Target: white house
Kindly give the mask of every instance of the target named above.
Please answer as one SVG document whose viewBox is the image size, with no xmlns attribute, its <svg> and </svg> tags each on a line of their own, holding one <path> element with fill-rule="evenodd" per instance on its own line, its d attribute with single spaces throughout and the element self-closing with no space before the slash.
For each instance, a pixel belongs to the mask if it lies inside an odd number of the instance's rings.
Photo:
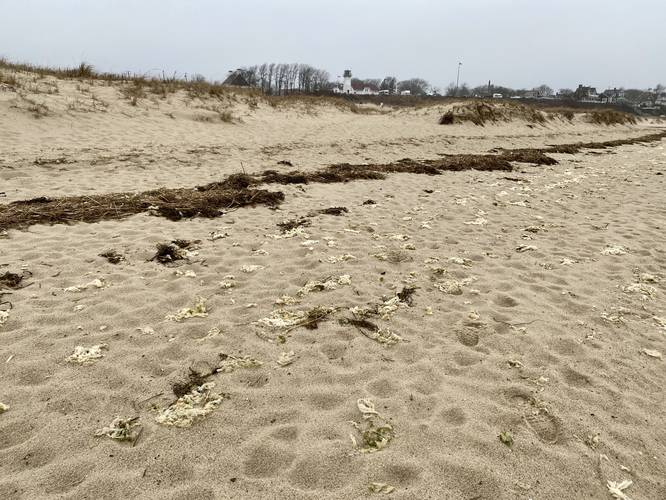
<svg viewBox="0 0 666 500">
<path fill-rule="evenodd" d="M 351 70 L 344 70 L 343 78 L 343 82 L 341 88 L 338 84 L 332 91 L 337 94 L 364 95 L 376 95 L 379 93 L 378 90 L 367 86 L 361 86 L 357 83 L 355 86 L 352 82 L 352 75 Z"/>
</svg>

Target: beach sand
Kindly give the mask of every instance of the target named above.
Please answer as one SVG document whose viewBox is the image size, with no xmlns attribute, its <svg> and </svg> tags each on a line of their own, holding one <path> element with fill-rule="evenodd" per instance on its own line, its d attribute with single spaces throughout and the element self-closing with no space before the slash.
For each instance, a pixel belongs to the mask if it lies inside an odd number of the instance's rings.
<svg viewBox="0 0 666 500">
<path fill-rule="evenodd" d="M 12 307 L 0 328 L 0 401 L 9 408 L 0 414 L 0 498 L 273 498 L 514 499 L 612 498 L 606 482 L 634 481 L 624 492 L 633 499 L 666 498 L 665 368 L 659 354 L 666 354 L 666 141 L 551 156 L 560 163 L 548 167 L 517 164 L 514 172 L 446 172 L 441 175 L 392 174 L 383 180 L 265 187 L 286 194 L 280 208 L 244 207 L 218 218 L 171 221 L 145 213 L 119 220 L 11 229 L 0 241 L 0 271 L 22 274 L 24 288 L 0 291 Z M 230 103 L 236 123 L 194 121 L 200 110 L 183 98 L 130 104 L 111 86 L 90 84 L 82 91 L 60 80 L 58 95 L 39 95 L 51 112 L 38 120 L 19 105 L 14 91 L 0 90 L 0 201 L 202 185 L 241 171 L 289 170 L 280 160 L 306 171 L 337 163 L 390 162 L 406 157 L 432 159 L 446 153 L 485 153 L 489 150 L 636 137 L 664 129 L 653 123 L 610 127 L 558 120 L 541 125 L 513 122 L 484 126 L 438 126 L 439 107 L 354 113 L 325 106 L 276 109 L 266 104 Z M 164 410 L 178 400 L 172 386 L 187 380 L 190 370 L 206 374 L 219 368 L 200 392 L 184 397 L 204 408 L 188 428 L 164 424 Z M 152 260 L 158 243 L 198 240 L 186 258 L 166 266 Z M 118 417 L 135 420 L 127 441 L 94 435 Z M 319 306 L 324 316 L 317 328 L 291 327 L 289 321 Z M 167 317 L 193 305 L 205 298 L 206 314 L 176 321 Z M 68 360 L 77 347 L 103 346 L 86 365 Z M 359 429 L 385 426 L 377 451 Z M 304 217 L 306 224 L 285 234 L 277 224 Z M 115 265 L 98 255 L 111 248 L 124 257 Z M 329 207 L 346 207 L 339 216 L 317 213 Z M 106 103 L 104 110 L 93 107 L 91 93 Z M 365 404 L 372 404 L 380 416 L 362 413 Z M 376 326 L 357 326 L 348 321 L 362 319 Z"/>
</svg>

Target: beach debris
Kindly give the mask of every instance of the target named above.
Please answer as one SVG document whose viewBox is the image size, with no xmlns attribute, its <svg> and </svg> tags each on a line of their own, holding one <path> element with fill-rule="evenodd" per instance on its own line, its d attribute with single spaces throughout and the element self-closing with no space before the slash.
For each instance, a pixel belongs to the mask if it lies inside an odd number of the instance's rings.
<svg viewBox="0 0 666 500">
<path fill-rule="evenodd" d="M 401 234 L 391 234 L 386 237 L 391 240 L 402 241 L 406 241 L 410 239 L 411 238 L 407 235 Z"/>
<path fill-rule="evenodd" d="M 481 225 L 479 226 L 486 225 L 488 222 L 488 220 L 483 217 L 478 217 L 472 221 L 464 222 L 464 224 L 469 225 Z"/>
<path fill-rule="evenodd" d="M 517 360 L 508 360 L 507 362 L 510 367 L 515 368 L 521 369 L 524 367 L 523 363 Z"/>
<path fill-rule="evenodd" d="M 560 263 L 562 265 L 572 265 L 578 263 L 578 261 L 573 259 L 564 257 L 565 258 L 561 258 Z"/>
<path fill-rule="evenodd" d="M 279 366 L 284 367 L 289 365 L 293 363 L 296 358 L 294 351 L 291 351 L 287 352 L 282 352 L 278 358 L 277 363 Z"/>
<path fill-rule="evenodd" d="M 627 251 L 624 247 L 617 245 L 608 245 L 603 249 L 601 250 L 601 254 L 604 255 L 612 255 L 616 256 L 620 255 L 624 255 L 628 252 Z"/>
<path fill-rule="evenodd" d="M 337 311 L 339 309 L 335 308 L 320 306 L 318 306 L 313 308 L 306 312 L 306 316 L 304 321 L 299 324 L 294 326 L 303 326 L 308 329 L 317 329 L 320 322 L 324 320 L 331 314 Z"/>
<path fill-rule="evenodd" d="M 284 235 L 290 232 L 290 236 L 282 236 L 289 238 L 303 233 L 302 227 L 306 227 L 311 225 L 311 221 L 305 218 L 286 220 L 277 224 L 283 234 Z M 297 229 L 300 229 L 300 232 L 296 232 Z"/>
<path fill-rule="evenodd" d="M 287 239 L 294 238 L 298 236 L 305 238 L 308 238 L 309 236 L 302 227 L 296 227 L 285 231 L 280 234 L 274 235 L 266 235 L 269 237 L 275 239 Z"/>
<path fill-rule="evenodd" d="M 221 281 L 217 284 L 219 284 L 220 288 L 225 289 L 229 289 L 235 287 L 235 283 L 231 282 L 233 281 L 229 281 L 223 280 L 225 281 Z"/>
<path fill-rule="evenodd" d="M 366 333 L 366 331 L 362 330 L 363 334 L 367 337 L 381 344 L 386 346 L 390 346 L 402 341 L 404 339 L 398 335 L 394 333 L 388 328 L 379 328 L 374 332 L 370 332 Z"/>
<path fill-rule="evenodd" d="M 397 293 L 396 297 L 397 296 L 400 302 L 404 303 L 408 306 L 411 307 L 414 305 L 413 296 L 416 291 L 416 287 L 404 287 L 401 291 Z"/>
<path fill-rule="evenodd" d="M 319 240 L 306 240 L 302 242 L 301 241 L 301 246 L 306 247 L 308 250 L 313 251 L 315 245 L 319 244 Z"/>
<path fill-rule="evenodd" d="M 641 353 L 653 358 L 662 359 L 662 353 L 656 350 L 648 349 L 643 349 L 642 348 Z"/>
<path fill-rule="evenodd" d="M 362 205 L 376 205 L 377 203 L 377 202 L 371 199 L 370 199 L 363 201 Z"/>
<path fill-rule="evenodd" d="M 8 320 L 9 318 L 9 311 L 7 310 L 0 310 L 0 326 L 5 324 Z"/>
<path fill-rule="evenodd" d="M 391 346 L 403 341 L 404 339 L 387 328 L 381 328 L 366 319 L 360 318 L 345 318 L 340 320 L 341 324 L 346 325 L 348 324 L 353 326 L 362 334 L 368 338 L 385 346 Z"/>
<path fill-rule="evenodd" d="M 225 238 L 230 237 L 230 233 L 224 232 L 213 231 L 209 233 L 209 239 L 212 241 L 216 241 L 216 240 Z"/>
<path fill-rule="evenodd" d="M 620 482 L 607 481 L 607 487 L 612 497 L 618 500 L 631 500 L 623 491 L 627 489 L 634 483 L 630 480 L 624 480 Z"/>
<path fill-rule="evenodd" d="M 544 226 L 532 225 L 524 228 L 523 227 L 523 231 L 533 233 L 535 234 L 542 231 L 547 231 L 547 230 Z"/>
<path fill-rule="evenodd" d="M 652 318 L 658 326 L 664 329 L 666 329 L 666 318 L 656 317 L 658 316 L 653 316 L 653 318 Z"/>
<path fill-rule="evenodd" d="M 24 288 L 20 286 L 21 282 L 25 279 L 26 275 L 30 275 L 29 271 L 24 271 L 20 274 L 10 272 L 6 272 L 0 275 L 0 290 L 5 289 L 15 289 L 13 290 Z"/>
<path fill-rule="evenodd" d="M 311 281 L 307 283 L 297 291 L 297 296 L 302 297 L 314 291 L 324 291 L 335 290 L 340 286 L 351 285 L 351 275 L 341 275 L 337 277 L 331 276 L 324 278 L 321 280 Z"/>
<path fill-rule="evenodd" d="M 461 295 L 463 292 L 463 283 L 459 282 L 455 280 L 446 280 L 446 281 L 434 284 L 435 288 L 444 293 L 454 295 Z"/>
<path fill-rule="evenodd" d="M 314 329 L 318 328 L 318 323 L 339 309 L 328 307 L 318 306 L 308 311 L 291 311 L 284 309 L 277 309 L 271 312 L 270 316 L 258 320 L 257 323 L 273 329 L 286 329 L 291 330 L 298 327 L 303 326 L 309 329 Z"/>
<path fill-rule="evenodd" d="M 116 265 L 114 264 L 118 264 L 122 261 L 125 260 L 123 255 L 118 253 L 114 249 L 110 249 L 98 255 L 104 258 L 110 263 Z"/>
<path fill-rule="evenodd" d="M 138 416 L 127 419 L 118 417 L 113 420 L 111 424 L 95 431 L 95 436 L 100 437 L 105 436 L 115 440 L 124 441 L 135 441 L 134 430 L 141 425 L 138 423 L 139 417 Z"/>
<path fill-rule="evenodd" d="M 641 273 L 638 277 L 638 281 L 642 283 L 658 283 L 661 281 L 661 277 L 652 274 L 646 273 Z"/>
<path fill-rule="evenodd" d="M 244 265 L 241 267 L 241 271 L 248 274 L 256 272 L 256 271 L 264 269 L 266 267 L 259 265 Z"/>
<path fill-rule="evenodd" d="M 0 414 L 2 414 L 6 412 L 10 409 L 10 406 L 1 402 L 0 403 Z"/>
<path fill-rule="evenodd" d="M 448 259 L 448 262 L 466 267 L 471 267 L 472 263 L 473 262 L 469 259 L 455 256 Z"/>
<path fill-rule="evenodd" d="M 93 280 L 88 283 L 83 284 L 64 288 L 63 291 L 73 293 L 81 292 L 89 288 L 97 288 L 99 289 L 104 288 L 105 284 L 104 280 L 99 278 Z"/>
<path fill-rule="evenodd" d="M 174 271 L 175 275 L 193 278 L 196 278 L 197 276 L 195 272 L 191 270 L 187 270 L 183 271 L 179 269 L 178 269 Z"/>
<path fill-rule="evenodd" d="M 219 355 L 220 359 L 220 363 L 214 372 L 219 373 L 230 373 L 240 368 L 254 368 L 262 366 L 262 362 L 248 356 L 237 357 L 220 353 Z"/>
<path fill-rule="evenodd" d="M 502 431 L 498 436 L 499 440 L 504 444 L 509 447 L 512 447 L 514 440 L 512 434 L 508 431 Z"/>
<path fill-rule="evenodd" d="M 206 334 L 206 335 L 196 340 L 199 342 L 202 342 L 219 336 L 223 333 L 221 329 L 217 327 L 212 327 Z"/>
<path fill-rule="evenodd" d="M 522 244 L 518 246 L 514 249 L 518 252 L 521 253 L 529 251 L 533 251 L 537 250 L 537 247 L 533 245 L 528 245 Z"/>
<path fill-rule="evenodd" d="M 334 264 L 338 263 L 357 259 L 356 257 L 350 254 L 342 254 L 344 255 L 335 256 L 331 256 L 326 259 L 328 263 Z"/>
<path fill-rule="evenodd" d="M 353 444 L 363 453 L 370 453 L 379 451 L 386 447 L 395 436 L 393 428 L 375 409 L 373 402 L 367 399 L 357 399 L 357 406 L 364 420 L 360 423 L 354 421 L 350 422 L 359 433 L 361 437 L 360 443 L 354 435 L 350 435 Z"/>
<path fill-rule="evenodd" d="M 320 214 L 329 215 L 340 216 L 346 213 L 348 213 L 348 209 L 345 207 L 329 207 L 331 208 L 322 209 L 317 212 Z"/>
<path fill-rule="evenodd" d="M 302 301 L 294 297 L 287 295 L 282 295 L 280 298 L 276 299 L 274 303 L 277 305 L 293 305 L 298 304 Z"/>
<path fill-rule="evenodd" d="M 380 482 L 373 482 L 368 486 L 368 490 L 372 493 L 377 494 L 388 494 L 392 493 L 395 489 L 395 487 L 391 486 L 386 483 Z"/>
<path fill-rule="evenodd" d="M 66 361 L 71 363 L 83 365 L 91 365 L 98 359 L 104 357 L 102 351 L 108 349 L 107 344 L 104 343 L 96 345 L 90 347 L 76 346 L 73 354 L 67 357 Z"/>
<path fill-rule="evenodd" d="M 377 308 L 377 314 L 384 320 L 389 320 L 392 314 L 396 312 L 402 303 L 402 302 L 397 295 L 389 299 L 384 300 Z"/>
<path fill-rule="evenodd" d="M 642 298 L 648 298 L 654 296 L 656 293 L 656 288 L 646 284 L 642 283 L 634 283 L 629 285 L 622 287 L 622 290 L 626 293 L 638 293 L 644 296 Z"/>
<path fill-rule="evenodd" d="M 165 319 L 178 322 L 191 318 L 196 317 L 208 317 L 208 311 L 206 305 L 206 298 L 199 297 L 197 301 L 193 307 L 188 308 L 188 307 L 181 309 L 178 313 L 166 316 Z"/>
<path fill-rule="evenodd" d="M 147 326 L 143 327 L 137 327 L 136 330 L 140 332 L 144 335 L 153 335 L 155 334 L 155 330 L 151 327 L 150 326 Z"/>
<path fill-rule="evenodd" d="M 199 254 L 195 250 L 195 245 L 200 242 L 196 241 L 179 240 L 173 240 L 169 243 L 157 243 L 157 252 L 149 261 L 156 261 L 162 264 L 169 264 L 175 262 L 175 261 L 193 257 Z"/>
<path fill-rule="evenodd" d="M 306 313 L 303 311 L 291 311 L 281 308 L 272 311 L 269 317 L 259 319 L 257 323 L 271 328 L 278 329 L 293 327 L 301 323 L 306 317 Z"/>
<path fill-rule="evenodd" d="M 591 434 L 587 435 L 584 441 L 586 445 L 590 447 L 590 448 L 595 450 L 599 443 L 600 439 L 600 434 L 598 433 L 594 433 L 596 434 Z"/>
<path fill-rule="evenodd" d="M 217 394 L 212 392 L 215 386 L 215 382 L 207 382 L 195 387 L 188 393 L 181 396 L 173 403 L 169 406 L 160 410 L 155 418 L 157 423 L 167 426 L 172 426 L 182 428 L 190 427 L 195 421 L 206 416 L 216 409 L 222 402 L 226 395 Z"/>
</svg>

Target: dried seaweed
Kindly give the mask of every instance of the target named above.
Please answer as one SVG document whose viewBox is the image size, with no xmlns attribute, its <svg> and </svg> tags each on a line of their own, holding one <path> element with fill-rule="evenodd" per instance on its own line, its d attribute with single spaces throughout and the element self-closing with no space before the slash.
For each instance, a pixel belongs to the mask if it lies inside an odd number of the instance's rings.
<svg viewBox="0 0 666 500">
<path fill-rule="evenodd" d="M 0 289 L 17 289 L 21 288 L 21 282 L 26 278 L 26 274 L 25 270 L 23 274 L 18 274 L 10 272 L 6 272 L 0 275 Z"/>
<path fill-rule="evenodd" d="M 513 171 L 512 162 L 524 162 L 542 165 L 552 165 L 558 162 L 547 153 L 571 153 L 586 149 L 604 149 L 618 146 L 659 141 L 666 136 L 666 131 L 639 137 L 596 143 L 582 143 L 558 145 L 542 148 L 503 150 L 498 154 L 467 154 L 445 155 L 438 159 L 421 161 L 408 159 L 386 164 L 339 164 L 308 172 L 294 171 L 285 173 L 269 170 L 259 174 L 235 174 L 220 182 L 215 182 L 194 188 L 160 189 L 136 193 L 129 192 L 55 198 L 41 197 L 0 205 L 0 232 L 10 228 L 24 228 L 34 224 L 47 224 L 85 222 L 124 218 L 138 213 L 147 212 L 174 220 L 195 217 L 217 217 L 232 209 L 250 205 L 266 205 L 274 208 L 284 200 L 284 193 L 253 189 L 257 185 L 263 183 L 283 184 L 338 183 L 359 180 L 381 180 L 391 173 L 404 173 L 437 175 L 445 171 Z"/>
<path fill-rule="evenodd" d="M 416 291 L 416 287 L 404 287 L 401 291 L 397 293 L 397 296 L 400 301 L 406 304 L 411 308 L 414 304 L 413 299 L 413 295 Z"/>
<path fill-rule="evenodd" d="M 175 396 L 179 398 L 191 392 L 193 388 L 203 385 L 206 381 L 206 379 L 213 373 L 202 374 L 190 367 L 188 375 L 186 380 L 172 383 L 172 391 Z"/>
<path fill-rule="evenodd" d="M 348 209 L 345 207 L 329 207 L 331 208 L 322 209 L 317 212 L 320 214 L 331 215 L 336 216 L 340 216 L 344 214 L 344 213 L 348 213 Z"/>
<path fill-rule="evenodd" d="M 99 256 L 105 258 L 109 263 L 114 264 L 114 265 L 119 263 L 124 260 L 124 259 L 123 255 L 119 254 L 114 250 L 112 249 L 99 254 Z"/>
<path fill-rule="evenodd" d="M 311 221 L 305 218 L 301 218 L 295 219 L 286 220 L 277 224 L 277 225 L 283 233 L 286 233 L 300 227 L 306 227 L 311 225 Z"/>
</svg>

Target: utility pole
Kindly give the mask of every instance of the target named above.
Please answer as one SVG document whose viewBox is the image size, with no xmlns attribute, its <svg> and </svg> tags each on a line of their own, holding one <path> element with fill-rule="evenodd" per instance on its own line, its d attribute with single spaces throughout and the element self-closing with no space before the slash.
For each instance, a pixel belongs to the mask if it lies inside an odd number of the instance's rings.
<svg viewBox="0 0 666 500">
<path fill-rule="evenodd" d="M 462 65 L 462 62 L 459 62 L 458 64 L 457 77 L 455 93 L 456 97 L 458 94 L 459 83 L 460 75 L 460 69 Z"/>
</svg>

